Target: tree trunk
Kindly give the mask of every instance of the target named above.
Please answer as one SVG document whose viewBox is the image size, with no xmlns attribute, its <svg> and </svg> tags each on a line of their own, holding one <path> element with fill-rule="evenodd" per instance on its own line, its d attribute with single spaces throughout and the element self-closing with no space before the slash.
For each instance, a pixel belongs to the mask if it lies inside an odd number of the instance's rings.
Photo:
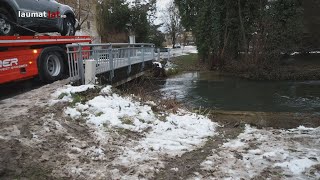
<svg viewBox="0 0 320 180">
<path fill-rule="evenodd" d="M 173 30 L 172 37 L 172 48 L 175 48 L 176 40 L 176 35 L 174 34 L 176 34 Z"/>
<path fill-rule="evenodd" d="M 245 50 L 246 56 L 248 52 L 247 44 L 248 45 L 246 36 L 245 31 L 243 20 L 242 15 L 241 4 L 241 0 L 238 0 L 238 7 L 239 17 L 241 29 L 241 31 L 243 38 L 243 46 Z"/>
</svg>

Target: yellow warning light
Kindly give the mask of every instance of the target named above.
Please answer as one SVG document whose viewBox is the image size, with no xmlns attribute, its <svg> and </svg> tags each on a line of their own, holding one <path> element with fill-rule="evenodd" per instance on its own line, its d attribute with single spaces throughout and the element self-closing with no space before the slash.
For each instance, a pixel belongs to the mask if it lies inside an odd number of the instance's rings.
<svg viewBox="0 0 320 180">
<path fill-rule="evenodd" d="M 34 49 L 36 50 L 33 50 L 33 53 L 36 54 L 38 53 L 38 50 Z"/>
<path fill-rule="evenodd" d="M 33 62 L 31 61 L 29 61 L 30 66 Z"/>
</svg>

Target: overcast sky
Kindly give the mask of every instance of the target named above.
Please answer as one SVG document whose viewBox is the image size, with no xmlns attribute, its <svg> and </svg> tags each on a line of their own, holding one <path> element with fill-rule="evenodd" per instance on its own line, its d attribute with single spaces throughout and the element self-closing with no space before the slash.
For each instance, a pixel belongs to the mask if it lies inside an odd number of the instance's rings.
<svg viewBox="0 0 320 180">
<path fill-rule="evenodd" d="M 157 24 L 158 24 L 162 23 L 161 18 L 163 11 L 167 4 L 168 4 L 172 1 L 174 0 L 157 0 L 157 14 L 156 14 L 158 18 L 156 19 L 154 23 Z M 127 2 L 132 2 L 135 0 L 127 0 Z M 163 28 L 160 29 L 163 31 Z"/>
<path fill-rule="evenodd" d="M 163 12 L 160 10 L 163 10 L 169 2 L 174 1 L 172 0 L 157 0 L 157 15 L 158 19 L 156 19 L 155 24 L 157 24 L 161 23 L 161 18 L 160 18 Z"/>
<path fill-rule="evenodd" d="M 167 3 L 168 4 L 171 0 L 157 0 L 157 7 L 160 9 L 165 7 Z"/>
</svg>

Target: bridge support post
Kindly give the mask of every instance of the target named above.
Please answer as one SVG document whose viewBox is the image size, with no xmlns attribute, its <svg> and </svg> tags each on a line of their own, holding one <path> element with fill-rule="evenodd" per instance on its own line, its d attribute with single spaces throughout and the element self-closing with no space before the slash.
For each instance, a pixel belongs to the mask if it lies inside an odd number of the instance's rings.
<svg viewBox="0 0 320 180">
<path fill-rule="evenodd" d="M 109 51 L 108 55 L 109 53 L 109 65 L 110 69 L 109 80 L 111 83 L 114 77 L 114 65 L 113 52 L 112 45 L 110 45 L 109 48 L 108 52 Z"/>
<path fill-rule="evenodd" d="M 153 44 L 151 50 L 152 48 L 152 59 L 155 60 L 155 46 Z"/>
<path fill-rule="evenodd" d="M 131 72 L 132 68 L 131 67 L 131 63 L 132 65 L 131 61 L 132 49 L 130 44 L 128 47 L 128 65 L 127 74 L 129 75 Z"/>
<path fill-rule="evenodd" d="M 158 58 L 157 61 L 160 62 L 160 48 L 157 49 L 158 54 Z"/>
<path fill-rule="evenodd" d="M 140 46 L 142 47 L 142 63 L 141 70 L 142 72 L 145 66 L 145 49 L 144 45 Z"/>
<path fill-rule="evenodd" d="M 86 86 L 88 84 L 95 84 L 96 78 L 96 61 L 93 59 L 89 60 L 86 60 L 85 63 L 85 82 Z"/>
<path fill-rule="evenodd" d="M 85 83 L 84 70 L 83 63 L 82 48 L 82 47 L 79 43 L 78 49 L 79 47 L 78 51 L 79 49 L 79 57 L 78 64 L 80 79 L 80 83 L 83 84 Z"/>
</svg>

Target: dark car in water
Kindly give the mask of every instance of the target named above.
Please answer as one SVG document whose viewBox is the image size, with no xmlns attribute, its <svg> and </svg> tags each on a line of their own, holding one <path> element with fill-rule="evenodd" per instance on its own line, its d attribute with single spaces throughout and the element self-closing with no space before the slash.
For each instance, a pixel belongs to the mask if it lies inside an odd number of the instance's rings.
<svg viewBox="0 0 320 180">
<path fill-rule="evenodd" d="M 64 36 L 73 36 L 79 28 L 79 24 L 71 7 L 57 2 L 56 0 L 0 0 L 0 35 L 5 36 L 11 36 L 15 34 L 26 35 L 34 35 L 36 32 L 41 33 L 54 32 L 58 32 Z"/>
</svg>

